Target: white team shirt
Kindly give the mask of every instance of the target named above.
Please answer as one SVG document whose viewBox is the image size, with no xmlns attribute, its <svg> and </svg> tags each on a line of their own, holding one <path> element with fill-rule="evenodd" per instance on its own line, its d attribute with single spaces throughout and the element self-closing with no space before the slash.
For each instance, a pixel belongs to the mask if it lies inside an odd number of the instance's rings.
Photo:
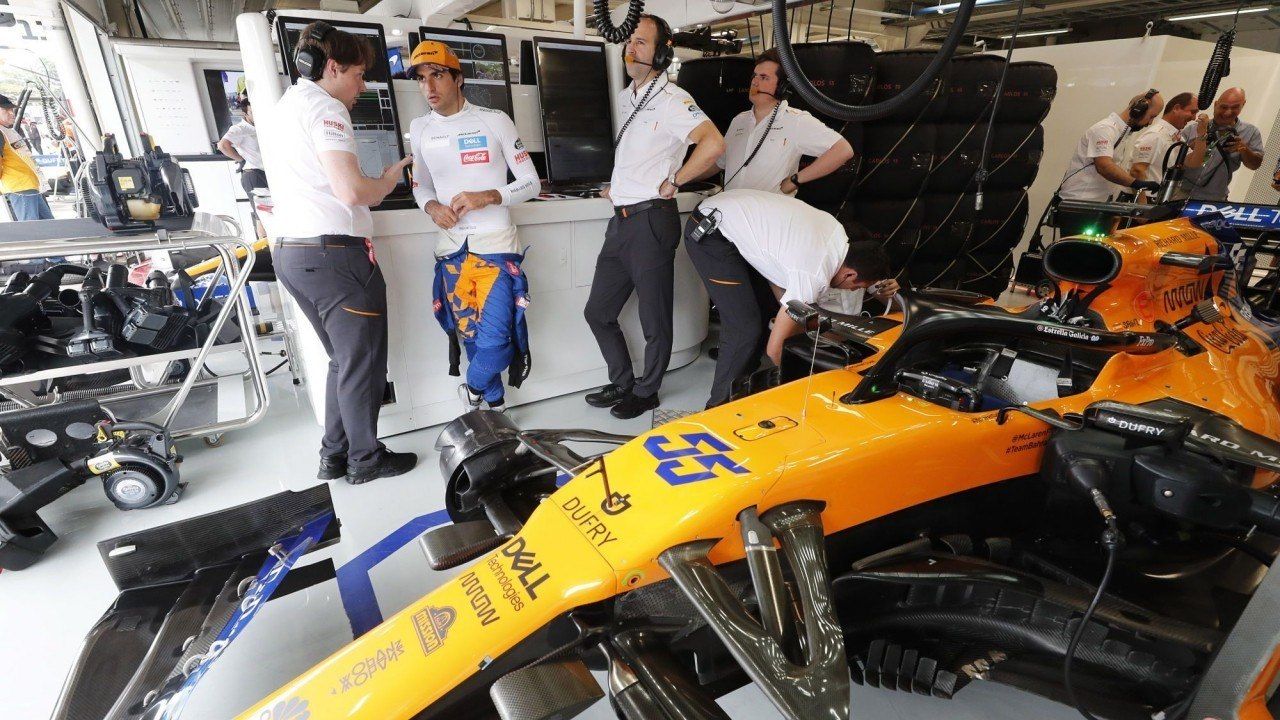
<svg viewBox="0 0 1280 720">
<path fill-rule="evenodd" d="M 623 89 L 617 97 L 615 116 L 625 120 L 631 116 L 651 85 L 658 83 L 626 129 L 616 149 L 609 196 L 615 206 L 629 205 L 657 198 L 661 184 L 684 163 L 689 134 L 707 118 L 688 93 L 669 81 L 663 72 L 658 77 L 633 92 L 633 84 Z"/>
<path fill-rule="evenodd" d="M 258 139 L 257 128 L 245 121 L 241 120 L 229 128 L 222 138 L 229 141 L 236 150 L 245 160 L 244 169 L 263 169 L 263 163 Z"/>
<path fill-rule="evenodd" d="M 1090 127 L 1081 138 L 1064 174 L 1064 179 L 1059 194 L 1064 199 L 1095 201 L 1105 201 L 1120 188 L 1099 174 L 1093 162 L 1099 157 L 1116 158 L 1118 146 L 1129 130 L 1127 123 L 1113 112 L 1109 116 Z"/>
<path fill-rule="evenodd" d="M 286 229 L 286 237 L 310 237 L 328 234 L 339 234 L 367 238 L 372 234 L 372 222 L 369 207 L 346 205 L 336 197 L 318 156 L 323 151 L 348 152 L 356 156 L 356 144 L 349 112 L 345 106 L 312 81 L 302 78 L 285 92 L 271 116 L 261 127 L 262 140 L 271 144 L 275 161 L 266 169 L 272 190 L 274 225 Z"/>
<path fill-rule="evenodd" d="M 465 103 L 460 111 L 450 116 L 442 116 L 433 112 L 413 120 L 410 126 L 410 145 L 413 155 L 414 198 L 421 209 L 432 199 L 448 206 L 456 195 L 464 191 L 498 190 L 502 198 L 501 204 L 466 213 L 453 228 L 441 231 L 436 254 L 442 256 L 456 252 L 466 241 L 470 251 L 477 254 L 518 253 L 520 249 L 507 207 L 531 199 L 540 191 L 540 182 L 534 165 L 518 136 L 514 121 L 502 111 Z M 507 184 L 508 168 L 515 177 L 514 182 Z"/>
<path fill-rule="evenodd" d="M 1127 167 L 1131 167 L 1135 163 L 1148 163 L 1148 169 L 1142 179 L 1157 182 L 1162 182 L 1165 155 L 1169 148 L 1180 139 L 1180 131 L 1162 118 L 1157 118 L 1151 125 L 1141 131 L 1135 138 L 1131 161 Z"/>
<path fill-rule="evenodd" d="M 716 162 L 724 170 L 727 183 L 725 189 L 754 189 L 779 193 L 782 182 L 796 173 L 802 156 L 820 156 L 842 139 L 841 135 L 807 112 L 792 108 L 783 100 L 771 129 L 765 137 L 769 113 L 758 124 L 752 109 L 742 112 L 733 119 L 725 135 L 726 151 Z M 743 163 L 760 142 L 762 135 L 766 138 L 752 162 L 743 169 Z"/>
<path fill-rule="evenodd" d="M 716 209 L 717 230 L 735 246 L 744 259 L 774 285 L 784 289 L 781 301 L 784 305 L 791 299 L 813 304 L 830 289 L 830 282 L 843 263 L 849 248 L 848 236 L 836 218 L 801 201 L 779 193 L 751 189 L 728 190 L 704 200 L 698 207 L 705 213 Z"/>
</svg>

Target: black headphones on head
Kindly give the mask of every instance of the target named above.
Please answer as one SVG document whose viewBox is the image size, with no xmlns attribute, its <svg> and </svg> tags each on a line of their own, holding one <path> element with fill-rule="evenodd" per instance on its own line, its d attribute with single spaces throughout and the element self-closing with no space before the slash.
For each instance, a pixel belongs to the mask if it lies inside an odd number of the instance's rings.
<svg viewBox="0 0 1280 720">
<path fill-rule="evenodd" d="M 659 30 L 651 68 L 662 72 L 669 67 L 675 56 L 673 41 L 673 32 L 665 19 L 655 15 L 643 15 L 653 21 Z"/>
<path fill-rule="evenodd" d="M 321 43 L 330 32 L 334 31 L 334 27 L 323 21 L 312 22 L 311 28 L 306 37 L 300 37 L 294 57 L 294 65 L 299 75 L 313 81 L 319 80 L 323 75 L 327 57 Z"/>
<path fill-rule="evenodd" d="M 1142 97 L 1135 100 L 1129 107 L 1128 112 L 1130 122 L 1138 122 L 1149 111 L 1152 98 L 1159 92 L 1157 89 L 1151 88 Z"/>
<path fill-rule="evenodd" d="M 787 99 L 791 93 L 791 88 L 784 70 L 779 63 L 776 75 L 777 79 L 774 96 L 776 101 L 781 102 Z"/>
</svg>

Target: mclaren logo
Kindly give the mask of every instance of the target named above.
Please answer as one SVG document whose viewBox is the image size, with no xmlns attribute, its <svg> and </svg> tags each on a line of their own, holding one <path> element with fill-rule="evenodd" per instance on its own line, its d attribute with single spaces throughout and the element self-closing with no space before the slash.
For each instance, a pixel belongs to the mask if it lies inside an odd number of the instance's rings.
<svg viewBox="0 0 1280 720">
<path fill-rule="evenodd" d="M 449 630 L 455 621 L 457 614 L 453 607 L 429 607 L 413 614 L 412 618 L 424 655 L 429 655 L 443 646 Z"/>
</svg>

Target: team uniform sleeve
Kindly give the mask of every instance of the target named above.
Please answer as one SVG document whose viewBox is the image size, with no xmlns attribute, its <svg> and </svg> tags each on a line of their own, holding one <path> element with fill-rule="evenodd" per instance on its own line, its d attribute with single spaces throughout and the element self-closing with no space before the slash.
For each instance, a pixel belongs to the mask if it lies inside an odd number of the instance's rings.
<svg viewBox="0 0 1280 720">
<path fill-rule="evenodd" d="M 664 93 L 665 104 L 663 112 L 663 126 L 676 137 L 682 140 L 687 140 L 691 132 L 708 118 L 688 94 Z"/>
<path fill-rule="evenodd" d="M 1101 157 L 1113 157 L 1116 151 L 1115 140 L 1106 128 L 1095 126 L 1086 131 L 1085 136 L 1087 147 L 1085 157 L 1091 159 Z"/>
<path fill-rule="evenodd" d="M 357 154 L 355 139 L 350 117 L 341 104 L 335 100 L 313 111 L 310 118 L 308 130 L 312 137 L 316 151 L 336 151 Z"/>
<path fill-rule="evenodd" d="M 424 211 L 428 202 L 439 199 L 426 163 L 424 153 L 421 147 L 421 138 L 423 131 L 423 123 L 414 120 L 410 127 L 410 151 L 413 155 L 412 170 L 412 193 L 416 204 Z"/>
<path fill-rule="evenodd" d="M 843 136 L 826 125 L 809 113 L 804 113 L 798 116 L 797 131 L 795 137 L 802 154 L 815 157 L 820 156 L 841 140 Z"/>
<path fill-rule="evenodd" d="M 504 113 L 494 125 L 498 128 L 499 139 L 506 163 L 516 180 L 497 190 L 502 198 L 501 205 L 508 206 L 518 204 L 529 200 L 537 196 L 540 190 L 540 181 L 535 167 L 517 132 L 514 122 Z"/>
<path fill-rule="evenodd" d="M 242 129 L 237 123 L 229 128 L 220 139 L 220 141 L 225 140 L 230 142 L 233 146 L 238 148 L 242 138 L 241 133 Z"/>
</svg>

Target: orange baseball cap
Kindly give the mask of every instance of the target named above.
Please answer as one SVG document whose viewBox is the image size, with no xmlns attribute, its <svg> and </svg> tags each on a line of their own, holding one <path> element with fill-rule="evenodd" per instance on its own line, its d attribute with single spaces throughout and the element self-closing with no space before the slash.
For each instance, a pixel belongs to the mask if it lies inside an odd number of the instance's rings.
<svg viewBox="0 0 1280 720">
<path fill-rule="evenodd" d="M 448 46 L 441 42 L 432 40 L 428 40 L 419 43 L 412 52 L 408 74 L 415 77 L 418 66 L 426 64 L 432 64 L 461 71 L 461 64 L 457 56 Z"/>
</svg>

